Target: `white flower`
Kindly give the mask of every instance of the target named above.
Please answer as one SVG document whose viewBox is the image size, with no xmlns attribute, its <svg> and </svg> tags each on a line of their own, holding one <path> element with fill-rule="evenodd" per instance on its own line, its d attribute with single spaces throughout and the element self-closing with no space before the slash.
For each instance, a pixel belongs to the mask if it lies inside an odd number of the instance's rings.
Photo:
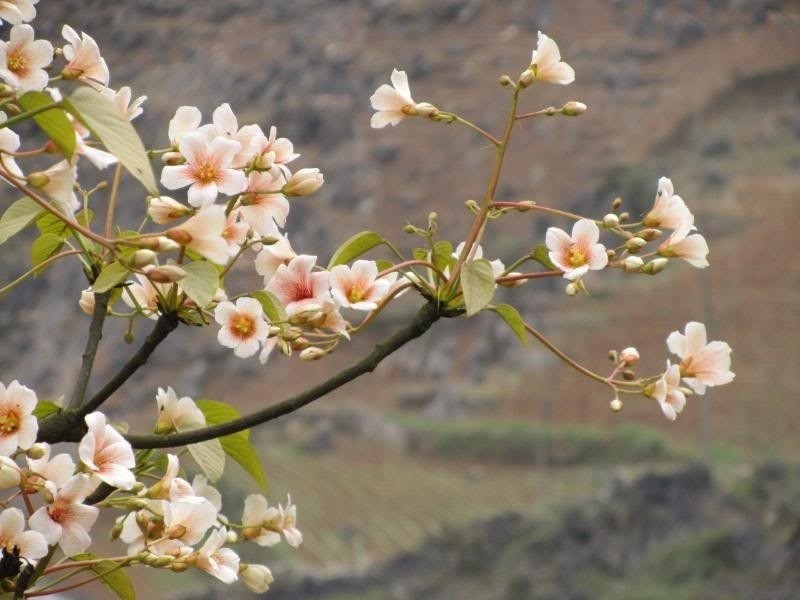
<svg viewBox="0 0 800 600">
<path fill-rule="evenodd" d="M 81 206 L 74 189 L 74 185 L 77 177 L 77 167 L 69 164 L 65 159 L 41 172 L 47 177 L 48 182 L 39 188 L 57 209 L 63 214 L 72 216 Z"/>
<path fill-rule="evenodd" d="M 156 399 L 159 414 L 155 429 L 155 433 L 162 434 L 200 428 L 206 426 L 206 418 L 190 397 L 182 397 L 178 399 L 172 387 L 166 389 L 158 388 Z"/>
<path fill-rule="evenodd" d="M 679 366 L 681 375 L 693 390 L 699 394 L 704 394 L 707 386 L 711 387 L 730 383 L 736 375 L 730 371 L 732 349 L 726 342 L 718 341 L 707 342 L 707 334 L 705 325 L 695 321 L 687 323 L 685 330 L 685 335 L 677 331 L 672 332 L 667 339 L 667 345 L 670 351 L 682 359 Z"/>
<path fill-rule="evenodd" d="M 189 186 L 188 195 L 188 203 L 196 207 L 206 207 L 212 205 L 219 192 L 229 195 L 234 195 L 244 191 L 247 185 L 247 178 L 243 172 L 233 167 L 233 159 L 241 149 L 241 144 L 221 136 L 209 141 L 203 133 L 198 131 L 184 135 L 179 144 L 179 151 L 186 160 L 186 164 L 174 166 L 168 165 L 162 169 L 161 182 L 167 189 L 174 190 Z"/>
<path fill-rule="evenodd" d="M 261 138 L 256 138 L 261 145 L 256 145 L 255 150 L 255 157 L 252 164 L 259 169 L 266 170 L 270 170 L 277 177 L 280 173 L 286 178 L 290 177 L 291 173 L 289 169 L 286 165 L 300 156 L 299 154 L 294 152 L 293 145 L 291 141 L 287 138 L 277 138 L 277 130 L 275 126 L 271 126 L 269 138 L 265 139 Z"/>
<path fill-rule="evenodd" d="M 62 74 L 65 79 L 78 79 L 99 90 L 109 85 L 109 71 L 105 61 L 100 54 L 99 48 L 95 40 L 82 31 L 80 37 L 75 30 L 65 24 L 62 29 L 62 35 L 67 42 L 63 48 L 63 54 L 68 63 L 63 69 Z"/>
<path fill-rule="evenodd" d="M 394 126 L 408 116 L 409 107 L 413 108 L 416 104 L 411 95 L 406 72 L 394 69 L 391 78 L 392 86 L 385 84 L 381 85 L 370 98 L 372 108 L 378 112 L 372 115 L 371 124 L 372 128 L 382 128 L 388 125 Z"/>
<path fill-rule="evenodd" d="M 565 85 L 574 81 L 575 77 L 574 69 L 566 63 L 561 61 L 561 56 L 557 44 L 550 38 L 539 30 L 537 48 L 532 53 L 530 70 L 534 73 L 535 78 L 544 81 L 557 84 Z"/>
<path fill-rule="evenodd" d="M 195 565 L 199 568 L 225 583 L 230 584 L 238 579 L 239 565 L 239 557 L 232 549 L 223 547 L 227 539 L 227 530 L 223 527 L 212 532 L 208 537 L 199 551 Z"/>
<path fill-rule="evenodd" d="M 88 532 L 96 521 L 99 511 L 97 507 L 87 505 L 82 503 L 94 487 L 89 476 L 85 474 L 77 474 L 59 491 L 50 481 L 44 483 L 53 498 L 51 505 L 39 508 L 29 519 L 29 526 L 43 535 L 49 545 L 58 543 L 66 556 L 72 556 L 82 552 L 91 545 L 91 538 Z"/>
<path fill-rule="evenodd" d="M 168 137 L 173 147 L 177 148 L 185 135 L 197 131 L 200 126 L 202 115 L 199 109 L 193 106 L 181 106 L 176 111 L 168 126 Z"/>
<path fill-rule="evenodd" d="M 659 403 L 663 413 L 669 420 L 675 420 L 677 416 L 683 409 L 686 403 L 686 398 L 684 393 L 679 387 L 681 378 L 679 365 L 670 365 L 669 360 L 667 363 L 667 369 L 663 376 L 656 382 L 653 396 Z"/>
<path fill-rule="evenodd" d="M 237 119 L 228 103 L 224 103 L 216 108 L 212 116 L 213 124 L 198 128 L 210 139 L 221 136 L 240 144 L 240 148 L 232 160 L 232 167 L 237 168 L 245 167 L 254 157 L 258 148 L 262 147 L 268 140 L 258 125 L 247 125 L 239 128 Z"/>
<path fill-rule="evenodd" d="M 101 89 L 101 93 L 113 102 L 123 116 L 131 121 L 143 113 L 142 104 L 147 100 L 147 96 L 140 96 L 132 101 L 132 91 L 130 87 L 124 86 L 117 91 L 107 88 Z"/>
<path fill-rule="evenodd" d="M 694 216 L 686 209 L 683 220 L 666 240 L 658 247 L 658 255 L 665 257 L 677 257 L 682 258 L 695 268 L 704 268 L 710 266 L 707 258 L 709 251 L 708 244 L 702 235 L 696 233 L 689 235 L 694 228 Z"/>
<path fill-rule="evenodd" d="M 283 192 L 288 196 L 304 196 L 312 194 L 318 190 L 324 184 L 324 177 L 318 168 L 304 168 L 296 172 L 283 187 Z"/>
<path fill-rule="evenodd" d="M 22 24 L 12 26 L 8 42 L 0 41 L 0 77 L 11 86 L 18 89 L 22 92 L 33 90 L 41 91 L 46 87 L 49 77 L 44 68 L 52 62 L 53 56 L 53 47 L 51 43 L 45 40 L 34 40 L 34 30 L 30 25 Z M 1 8 L 4 2 L 0 2 Z"/>
<path fill-rule="evenodd" d="M 211 502 L 204 500 L 198 503 L 182 501 L 169 502 L 164 505 L 164 535 L 171 540 L 178 540 L 187 545 L 192 545 L 200 541 L 208 530 L 217 521 L 217 510 Z"/>
<path fill-rule="evenodd" d="M 644 225 L 648 227 L 662 227 L 672 229 L 678 229 L 687 217 L 689 210 L 682 198 L 674 194 L 674 188 L 670 179 L 665 177 L 661 177 L 658 182 L 657 191 L 652 209 L 646 214 L 643 220 Z"/>
<path fill-rule="evenodd" d="M 7 153 L 12 153 L 17 151 L 20 146 L 20 139 L 18 135 L 8 127 L 5 127 L 0 130 L 0 159 L 3 168 L 13 176 L 20 178 L 24 178 L 23 173 L 11 155 L 4 155 Z M 0 111 L 0 123 L 7 120 L 6 112 Z"/>
<path fill-rule="evenodd" d="M 235 305 L 228 301 L 218 304 L 215 310 L 214 317 L 217 323 L 221 325 L 218 335 L 218 340 L 221 345 L 234 349 L 234 355 L 244 358 L 251 356 L 257 352 L 261 343 L 267 339 L 268 329 L 261 304 L 253 298 L 244 297 L 238 299 Z"/>
<path fill-rule="evenodd" d="M 21 558 L 34 562 L 46 555 L 48 551 L 47 542 L 41 533 L 34 531 L 25 531 L 25 518 L 21 510 L 14 508 L 7 508 L 0 513 L 0 547 L 9 553 L 17 549 Z"/>
<path fill-rule="evenodd" d="M 378 278 L 378 270 L 377 265 L 374 261 L 362 260 L 356 260 L 352 267 L 345 265 L 337 265 L 330 270 L 330 284 L 333 297 L 340 306 L 367 311 L 376 309 L 378 303 L 388 292 L 393 282 L 388 278 Z"/>
<path fill-rule="evenodd" d="M 246 223 L 260 236 L 279 236 L 277 226 L 284 227 L 290 208 L 289 202 L 280 191 L 283 186 L 283 176 L 276 177 L 268 172 L 253 171 L 248 178 L 248 185 L 241 197 L 239 206 L 236 210 L 242 219 Z"/>
<path fill-rule="evenodd" d="M 230 257 L 228 242 L 223 236 L 227 223 L 224 206 L 218 205 L 211 205 L 200 209 L 195 215 L 179 226 L 168 231 L 167 236 L 174 241 L 198 253 L 210 261 L 223 265 L 229 261 Z"/>
<path fill-rule="evenodd" d="M 157 319 L 158 315 L 158 304 L 160 299 L 164 297 L 169 290 L 170 284 L 153 283 L 147 276 L 146 273 L 154 268 L 153 266 L 144 267 L 145 274 L 135 273 L 134 276 L 138 282 L 128 282 L 122 293 L 122 299 L 125 304 L 134 309 L 141 310 L 143 315 L 153 320 Z"/>
<path fill-rule="evenodd" d="M 329 275 L 328 271 L 313 272 L 317 256 L 301 255 L 294 258 L 286 265 L 281 264 L 266 286 L 266 290 L 274 293 L 284 305 L 289 316 L 308 310 L 320 310 L 324 298 L 330 299 L 329 286 Z"/>
<path fill-rule="evenodd" d="M 86 415 L 85 420 L 89 430 L 82 439 L 78 447 L 78 453 L 81 460 L 88 469 L 92 473 L 105 483 L 122 490 L 128 490 L 132 488 L 135 482 L 135 476 L 130 470 L 135 466 L 136 462 L 131 446 L 116 429 L 107 424 L 105 415 L 99 412 Z"/>
<path fill-rule="evenodd" d="M 38 422 L 32 413 L 38 401 L 35 392 L 14 380 L 7 387 L 0 383 L 0 455 L 9 456 L 19 448 L 28 449 L 35 442 L 38 429 Z"/>
<path fill-rule="evenodd" d="M 40 0 L 0 0 L 0 22 L 4 20 L 14 25 L 24 22 L 28 22 L 34 19 L 36 15 L 36 10 L 34 7 Z"/>
<path fill-rule="evenodd" d="M 71 456 L 66 453 L 59 453 L 50 459 L 51 449 L 49 445 L 44 444 L 44 455 L 38 459 L 27 458 L 28 468 L 30 472 L 27 477 L 27 483 L 40 483 L 39 479 L 50 482 L 58 489 L 62 488 L 68 483 L 75 473 L 75 464 Z M 34 487 L 29 493 L 36 491 Z"/>
<path fill-rule="evenodd" d="M 263 565 L 250 563 L 252 564 L 240 564 L 239 571 L 239 575 L 244 583 L 250 591 L 258 594 L 262 594 L 268 591 L 270 585 L 274 580 L 273 576 L 269 568 Z"/>
<path fill-rule="evenodd" d="M 21 472 L 20 468 L 14 460 L 5 456 L 0 456 L 0 489 L 6 489 L 18 486 L 21 480 Z"/>
<path fill-rule="evenodd" d="M 571 236 L 559 228 L 549 227 L 546 233 L 546 244 L 551 262 L 564 272 L 564 277 L 571 281 L 576 281 L 586 274 L 590 270 L 601 270 L 609 263 L 605 247 L 598 243 L 600 231 L 595 222 L 588 219 L 581 219 L 574 224 Z"/>
<path fill-rule="evenodd" d="M 264 284 L 266 285 L 281 265 L 287 265 L 291 260 L 297 256 L 292 248 L 286 235 L 278 235 L 275 244 L 264 245 L 256 257 L 254 262 L 256 272 L 264 277 Z"/>
<path fill-rule="evenodd" d="M 296 506 L 291 503 L 291 497 L 289 497 L 285 509 L 280 503 L 277 507 L 269 507 L 266 498 L 257 494 L 246 496 L 242 521 L 242 536 L 246 539 L 250 540 L 261 546 L 272 546 L 279 543 L 281 533 L 290 545 L 295 548 L 299 546 L 303 539 L 302 533 L 296 528 Z"/>
</svg>

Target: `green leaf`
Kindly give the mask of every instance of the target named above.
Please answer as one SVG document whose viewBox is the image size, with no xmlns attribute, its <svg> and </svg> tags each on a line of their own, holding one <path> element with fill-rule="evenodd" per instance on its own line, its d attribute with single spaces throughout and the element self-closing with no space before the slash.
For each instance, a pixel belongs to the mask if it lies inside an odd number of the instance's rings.
<svg viewBox="0 0 800 600">
<path fill-rule="evenodd" d="M 418 247 L 412 250 L 412 256 L 415 260 L 428 261 L 430 256 L 430 250 L 426 248 Z"/>
<path fill-rule="evenodd" d="M 249 429 L 220 438 L 223 449 L 231 458 L 241 465 L 262 488 L 266 490 L 267 482 L 259 457 L 254 447 L 249 440 Z M 224 423 L 239 418 L 240 414 L 236 409 L 222 402 L 205 399 L 197 400 L 197 405 L 204 414 L 209 425 Z"/>
<path fill-rule="evenodd" d="M 91 131 L 134 177 L 139 180 L 150 194 L 158 195 L 155 178 L 147 154 L 140 138 L 135 129 L 128 120 L 111 101 L 98 92 L 86 86 L 81 86 L 62 102 L 66 109 Z"/>
<path fill-rule="evenodd" d="M 51 139 L 62 152 L 67 160 L 71 159 L 75 151 L 76 145 L 76 135 L 73 126 L 62 108 L 54 108 L 33 116 L 33 119 L 44 133 Z M 20 97 L 18 101 L 21 107 L 28 112 L 53 103 L 53 99 L 48 93 L 37 91 L 29 91 Z"/>
<path fill-rule="evenodd" d="M 62 409 L 59 405 L 54 402 L 46 400 L 39 400 L 32 413 L 39 421 L 53 414 L 59 413 Z"/>
<path fill-rule="evenodd" d="M 45 233 L 35 240 L 31 248 L 31 258 L 32 266 L 36 267 L 49 258 L 58 252 L 64 243 L 64 239 L 60 236 L 49 233 Z M 38 270 L 34 273 L 39 274 Z"/>
<path fill-rule="evenodd" d="M 452 257 L 454 250 L 452 244 L 448 241 L 441 240 L 434 244 L 433 263 L 436 267 L 442 270 L 454 264 L 456 260 Z"/>
<path fill-rule="evenodd" d="M 22 230 L 33 222 L 44 210 L 34 201 L 27 196 L 16 201 L 7 208 L 0 219 L 0 245 L 11 237 Z"/>
<path fill-rule="evenodd" d="M 549 257 L 549 251 L 547 247 L 543 244 L 538 244 L 534 249 L 531 255 L 533 259 L 549 269 L 550 270 L 561 270 L 553 264 Z"/>
<path fill-rule="evenodd" d="M 370 250 L 382 244 L 384 241 L 382 237 L 376 233 L 369 231 L 363 231 L 354 235 L 344 242 L 334 253 L 327 268 L 330 269 L 335 266 L 341 264 L 346 264 Z"/>
<path fill-rule="evenodd" d="M 181 288 L 191 300 L 193 300 L 198 307 L 205 307 L 211 302 L 219 287 L 219 277 L 217 269 L 210 263 L 201 261 L 181 265 L 186 273 L 186 277 L 180 280 L 179 284 Z"/>
<path fill-rule="evenodd" d="M 225 460 L 225 452 L 219 439 L 213 439 L 205 441 L 187 445 L 187 449 L 190 453 L 197 464 L 201 469 L 209 480 L 213 482 L 221 478 L 224 472 Z"/>
<path fill-rule="evenodd" d="M 377 267 L 379 272 L 381 272 L 390 268 L 394 266 L 394 264 L 392 261 L 384 259 L 380 259 L 376 261 Z"/>
<path fill-rule="evenodd" d="M 279 323 L 288 321 L 288 316 L 283 305 L 277 297 L 272 293 L 268 291 L 256 291 L 250 294 L 250 295 L 261 303 L 264 312 L 270 323 Z"/>
<path fill-rule="evenodd" d="M 46 213 L 36 220 L 36 225 L 41 234 L 50 234 L 58 236 L 65 240 L 70 234 L 70 229 L 64 221 L 51 213 Z"/>
<path fill-rule="evenodd" d="M 128 276 L 130 272 L 128 268 L 117 262 L 113 262 L 103 268 L 99 274 L 91 288 L 92 292 L 99 293 L 104 292 L 123 282 Z"/>
<path fill-rule="evenodd" d="M 124 568 L 120 568 L 116 562 L 104 560 L 90 567 L 93 572 L 98 575 L 101 582 L 121 600 L 136 600 L 136 595 L 134 586 L 130 577 Z M 81 561 L 94 560 L 102 558 L 94 554 L 88 553 L 82 553 L 71 557 L 74 561 Z"/>
<path fill-rule="evenodd" d="M 516 335 L 524 347 L 528 345 L 527 333 L 524 324 L 524 322 L 520 314 L 513 306 L 506 304 L 499 304 L 493 309 L 508 325 Z"/>
<path fill-rule="evenodd" d="M 493 270 L 488 260 L 481 259 L 463 264 L 461 274 L 461 282 L 465 305 L 468 317 L 474 315 L 486 306 L 492 299 L 495 289 L 495 282 Z"/>
</svg>

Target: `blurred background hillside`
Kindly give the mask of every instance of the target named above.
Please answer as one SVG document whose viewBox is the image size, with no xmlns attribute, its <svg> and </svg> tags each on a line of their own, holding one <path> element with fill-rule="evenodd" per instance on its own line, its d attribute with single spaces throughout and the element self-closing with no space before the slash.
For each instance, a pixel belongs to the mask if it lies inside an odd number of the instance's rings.
<svg viewBox="0 0 800 600">
<path fill-rule="evenodd" d="M 292 492 L 306 541 L 298 552 L 252 553 L 279 575 L 273 597 L 299 599 L 750 598 L 797 598 L 800 435 L 800 253 L 797 249 L 800 184 L 800 5 L 794 0 L 463 0 L 232 0 L 201 3 L 184 0 L 40 0 L 36 36 L 57 40 L 63 22 L 96 37 L 111 70 L 111 85 L 150 96 L 137 123 L 148 147 L 165 147 L 167 122 L 179 105 L 198 105 L 205 115 L 227 100 L 243 123 L 275 124 L 303 156 L 293 165 L 321 167 L 327 183 L 319 194 L 293 201 L 287 230 L 296 250 L 326 258 L 352 233 L 371 228 L 410 251 L 415 242 L 400 231 L 407 220 L 422 225 L 431 210 L 438 212 L 442 238 L 459 242 L 470 219 L 463 201 L 482 196 L 492 154 L 469 130 L 414 119 L 385 130 L 370 130 L 369 96 L 395 67 L 407 70 L 414 98 L 463 115 L 492 132 L 501 128 L 508 95 L 496 79 L 525 69 L 539 29 L 554 38 L 578 77 L 569 87 L 536 85 L 523 95 L 523 111 L 579 99 L 590 107 L 579 119 L 545 118 L 524 121 L 514 139 L 497 199 L 529 200 L 590 215 L 603 215 L 617 195 L 634 217 L 650 207 L 658 177 L 670 176 L 709 242 L 711 268 L 700 271 L 676 262 L 657 277 L 591 276 L 591 297 L 567 298 L 561 282 L 531 283 L 508 296 L 526 317 L 577 360 L 602 371 L 609 348 L 634 345 L 642 352 L 642 373 L 664 368 L 666 335 L 692 319 L 707 323 L 710 336 L 732 345 L 735 383 L 692 399 L 676 423 L 667 422 L 654 402 L 630 400 L 618 416 L 608 410 L 608 390 L 581 378 L 535 344 L 524 350 L 503 324 L 488 316 L 445 322 L 385 362 L 376 372 L 293 416 L 256 431 L 274 501 Z M 182 395 L 221 399 L 245 411 L 285 397 L 355 359 L 414 312 L 417 301 L 406 295 L 368 332 L 321 362 L 239 360 L 215 343 L 215 331 L 179 330 L 107 408 L 140 430 L 154 422 L 156 386 L 170 384 Z M 89 321 L 75 304 L 84 283 L 78 270 L 57 269 L 14 291 L 0 311 L 0 381 L 17 378 L 46 396 L 59 396 L 72 382 Z M 569 224 L 530 213 L 500 222 L 484 244 L 490 258 L 513 259 L 541 241 L 547 226 Z M 169 598 L 214 598 L 237 593 L 197 577 Z M 110 373 L 132 350 L 107 341 L 95 372 Z M 229 515 L 253 486 L 231 467 Z M 0 254 L 3 280 L 11 279 L 24 238 Z M 135 219 L 141 200 L 131 186 L 129 217 Z M 258 280 L 242 269 L 241 284 Z M 5 190 L 3 206 L 16 197 Z"/>
</svg>

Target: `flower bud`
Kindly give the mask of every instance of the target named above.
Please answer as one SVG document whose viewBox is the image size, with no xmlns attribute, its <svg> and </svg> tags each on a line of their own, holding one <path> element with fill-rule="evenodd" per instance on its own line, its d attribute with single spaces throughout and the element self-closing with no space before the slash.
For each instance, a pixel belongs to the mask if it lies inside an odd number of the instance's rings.
<svg viewBox="0 0 800 600">
<path fill-rule="evenodd" d="M 178 152 L 168 152 L 163 154 L 161 158 L 162 162 L 169 166 L 173 166 L 182 164 L 185 162 L 185 158 Z"/>
<path fill-rule="evenodd" d="M 257 564 L 240 564 L 239 571 L 239 575 L 248 589 L 257 594 L 262 594 L 268 591 L 270 585 L 274 580 L 271 572 L 269 568 L 263 565 Z"/>
<path fill-rule="evenodd" d="M 124 343 L 128 344 L 132 344 L 135 340 L 135 337 L 133 333 L 129 330 L 124 334 L 123 339 Z"/>
<path fill-rule="evenodd" d="M 39 171 L 30 173 L 26 176 L 26 180 L 27 184 L 34 188 L 42 188 L 47 185 L 50 181 L 50 177 L 44 172 Z"/>
<path fill-rule="evenodd" d="M 282 339 L 278 339 L 278 348 L 281 353 L 286 356 L 291 356 L 292 352 L 291 344 Z"/>
<path fill-rule="evenodd" d="M 304 196 L 309 195 L 317 191 L 324 184 L 324 177 L 318 168 L 304 168 L 296 172 L 282 188 L 282 192 L 288 196 Z"/>
<path fill-rule="evenodd" d="M 236 531 L 230 530 L 227 532 L 226 539 L 226 543 L 229 544 L 233 544 L 237 543 L 238 539 L 238 535 Z"/>
<path fill-rule="evenodd" d="M 625 247 L 629 252 L 634 253 L 638 252 L 647 245 L 647 242 L 643 239 L 639 237 L 632 237 L 625 242 Z"/>
<path fill-rule="evenodd" d="M 571 282 L 566 285 L 565 290 L 566 294 L 569 296 L 574 296 L 579 292 L 579 288 L 575 282 Z"/>
<path fill-rule="evenodd" d="M 613 213 L 607 213 L 603 218 L 603 223 L 606 228 L 613 228 L 619 226 L 619 219 L 617 215 Z"/>
<path fill-rule="evenodd" d="M 669 262 L 667 258 L 656 258 L 648 263 L 644 268 L 644 272 L 648 274 L 654 275 L 662 271 L 666 267 Z"/>
<path fill-rule="evenodd" d="M 627 347 L 622 350 L 619 355 L 619 360 L 627 365 L 633 365 L 639 360 L 640 356 L 637 349 L 634 347 Z"/>
<path fill-rule="evenodd" d="M 189 233 L 182 229 L 178 228 L 174 228 L 166 231 L 166 237 L 171 240 L 181 245 L 187 245 L 192 241 L 192 237 Z"/>
<path fill-rule="evenodd" d="M 300 351 L 305 349 L 309 347 L 310 342 L 305 338 L 301 337 L 291 342 L 291 346 L 294 351 Z"/>
<path fill-rule="evenodd" d="M 192 209 L 171 198 L 166 196 L 150 198 L 147 212 L 149 217 L 157 224 L 163 225 L 187 215 Z"/>
<path fill-rule="evenodd" d="M 636 378 L 635 372 L 632 370 L 628 369 L 621 371 L 621 374 L 624 380 L 629 381 L 634 381 Z"/>
<path fill-rule="evenodd" d="M 635 273 L 641 271 L 644 264 L 644 261 L 640 257 L 634 256 L 630 256 L 625 258 L 622 262 L 622 269 L 627 272 Z"/>
<path fill-rule="evenodd" d="M 439 109 L 433 105 L 426 102 L 418 103 L 414 106 L 416 113 L 420 116 L 427 117 L 431 117 L 435 116 L 439 113 Z"/>
<path fill-rule="evenodd" d="M 505 87 L 511 85 L 514 83 L 510 76 L 506 75 L 502 75 L 499 79 L 499 83 L 500 85 Z"/>
<path fill-rule="evenodd" d="M 47 450 L 45 445 L 41 443 L 35 443 L 25 453 L 27 457 L 34 460 L 38 460 L 42 458 L 46 455 Z"/>
<path fill-rule="evenodd" d="M 562 114 L 566 116 L 578 116 L 584 113 L 587 109 L 587 107 L 584 103 L 576 101 L 570 101 L 565 103 L 561 109 Z"/>
<path fill-rule="evenodd" d="M 617 413 L 621 411 L 623 407 L 623 403 L 622 402 L 619 398 L 614 398 L 610 403 L 610 408 L 613 412 Z"/>
<path fill-rule="evenodd" d="M 314 361 L 321 359 L 326 355 L 326 352 L 321 349 L 317 347 L 312 346 L 303 350 L 300 354 L 300 359 L 307 362 Z"/>
<path fill-rule="evenodd" d="M 181 573 L 186 571 L 189 569 L 189 565 L 183 562 L 174 561 L 170 566 L 171 570 L 176 573 Z"/>
<path fill-rule="evenodd" d="M 89 315 L 93 315 L 95 304 L 95 296 L 90 287 L 81 292 L 81 296 L 78 302 L 79 306 L 85 313 Z"/>
<path fill-rule="evenodd" d="M 622 203 L 622 199 L 619 197 L 617 197 L 613 200 L 612 205 L 612 209 L 615 210 L 619 209 Z"/>
<path fill-rule="evenodd" d="M 0 456 L 0 489 L 5 489 L 18 486 L 21 480 L 21 472 L 19 467 L 13 459 L 4 456 Z"/>
<path fill-rule="evenodd" d="M 612 260 L 616 258 L 616 251 L 613 249 L 606 249 L 606 254 L 609 260 Z"/>
<path fill-rule="evenodd" d="M 613 350 L 609 350 L 608 355 L 608 359 L 612 362 L 617 363 L 619 359 L 617 351 L 612 349 Z"/>
<path fill-rule="evenodd" d="M 627 212 L 624 212 L 619 215 L 620 222 L 625 222 L 629 220 L 630 216 L 631 215 Z"/>
<path fill-rule="evenodd" d="M 536 79 L 535 75 L 533 71 L 528 69 L 521 73 L 519 77 L 518 82 L 521 87 L 525 88 L 531 85 Z"/>
<path fill-rule="evenodd" d="M 124 517 L 119 517 L 121 518 L 117 519 L 109 534 L 109 539 L 113 541 L 118 539 L 122 533 Z"/>
<path fill-rule="evenodd" d="M 274 325 L 269 327 L 268 331 L 268 335 L 269 337 L 273 337 L 281 333 L 282 329 L 281 327 L 275 326 Z"/>
<path fill-rule="evenodd" d="M 133 268 L 140 269 L 145 266 L 152 264 L 156 258 L 156 253 L 148 249 L 139 249 L 130 257 L 129 263 Z"/>
<path fill-rule="evenodd" d="M 187 274 L 185 270 L 176 265 L 164 265 L 147 270 L 146 275 L 150 280 L 156 283 L 173 283 L 185 278 Z"/>
<path fill-rule="evenodd" d="M 657 229 L 653 228 L 647 228 L 637 233 L 636 235 L 641 238 L 647 241 L 651 241 L 661 236 L 663 232 Z"/>
</svg>

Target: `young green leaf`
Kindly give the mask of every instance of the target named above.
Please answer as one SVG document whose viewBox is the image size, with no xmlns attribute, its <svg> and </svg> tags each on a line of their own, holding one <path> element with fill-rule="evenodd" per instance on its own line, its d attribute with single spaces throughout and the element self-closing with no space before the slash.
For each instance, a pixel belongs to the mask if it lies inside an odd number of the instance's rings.
<svg viewBox="0 0 800 600">
<path fill-rule="evenodd" d="M 499 304 L 493 309 L 508 325 L 518 338 L 523 345 L 523 346 L 527 346 L 528 342 L 527 333 L 524 324 L 524 322 L 520 314 L 513 306 L 506 304 Z"/>
<path fill-rule="evenodd" d="M 199 307 L 205 307 L 211 302 L 219 287 L 219 277 L 217 269 L 210 263 L 202 261 L 188 263 L 182 266 L 187 276 L 180 281 L 180 286 L 190 299 L 194 301 Z"/>
<path fill-rule="evenodd" d="M 154 175 L 144 147 L 135 129 L 128 120 L 111 101 L 98 92 L 86 86 L 81 86 L 62 102 L 64 107 L 94 134 L 133 176 L 141 182 L 150 194 L 159 195 Z"/>
<path fill-rule="evenodd" d="M 549 269 L 550 270 L 561 270 L 553 264 L 549 257 L 549 251 L 547 247 L 543 244 L 538 244 L 534 249 L 532 253 L 533 259 Z"/>
<path fill-rule="evenodd" d="M 492 299 L 495 289 L 495 282 L 493 270 L 488 260 L 480 259 L 463 264 L 461 272 L 461 283 L 467 315 L 469 317 L 475 314 L 485 307 Z"/>
<path fill-rule="evenodd" d="M 59 412 L 62 410 L 60 406 L 54 402 L 46 400 L 39 400 L 32 413 L 39 421 L 51 415 Z"/>
<path fill-rule="evenodd" d="M 376 233 L 369 231 L 363 231 L 354 235 L 344 242 L 336 251 L 330 261 L 328 269 L 340 264 L 346 264 L 370 250 L 382 244 L 384 241 L 382 237 Z"/>
<path fill-rule="evenodd" d="M 55 107 L 33 116 L 33 119 L 44 133 L 51 139 L 62 152 L 67 160 L 71 159 L 75 151 L 76 145 L 76 133 L 64 110 L 59 107 Z M 54 103 L 53 98 L 47 93 L 39 91 L 29 91 L 21 96 L 18 101 L 21 107 L 28 112 Z"/>
<path fill-rule="evenodd" d="M 32 245 L 31 250 L 31 258 L 32 266 L 36 267 L 59 251 L 64 242 L 63 238 L 57 235 L 50 233 L 45 233 L 36 239 Z M 37 274 L 41 271 L 37 270 L 34 274 Z"/>
<path fill-rule="evenodd" d="M 454 250 L 452 245 L 449 241 L 441 240 L 434 243 L 433 261 L 434 265 L 441 270 L 453 265 L 456 260 L 452 257 Z"/>
<path fill-rule="evenodd" d="M 216 481 L 222 477 L 224 471 L 225 461 L 225 452 L 219 439 L 213 439 L 193 444 L 187 445 L 187 449 L 199 467 L 210 481 Z"/>
<path fill-rule="evenodd" d="M 288 316 L 283 305 L 277 297 L 271 292 L 263 290 L 264 291 L 255 291 L 250 294 L 253 298 L 259 301 L 270 323 L 279 323 L 288 321 Z"/>
<path fill-rule="evenodd" d="M 33 199 L 25 197 L 16 201 L 9 206 L 0 218 L 0 244 L 2 244 L 14 235 L 22 230 L 36 220 L 43 210 Z"/>
<path fill-rule="evenodd" d="M 121 600 L 136 600 L 136 593 L 131 579 L 127 572 L 114 561 L 103 560 L 89 567 L 99 578 L 102 583 Z M 75 561 L 81 561 L 96 560 L 101 557 L 90 553 L 81 553 L 70 558 Z"/>
<path fill-rule="evenodd" d="M 104 292 L 123 282 L 128 276 L 130 272 L 127 268 L 117 262 L 113 262 L 103 268 L 91 288 L 91 291 L 98 293 Z"/>
</svg>

